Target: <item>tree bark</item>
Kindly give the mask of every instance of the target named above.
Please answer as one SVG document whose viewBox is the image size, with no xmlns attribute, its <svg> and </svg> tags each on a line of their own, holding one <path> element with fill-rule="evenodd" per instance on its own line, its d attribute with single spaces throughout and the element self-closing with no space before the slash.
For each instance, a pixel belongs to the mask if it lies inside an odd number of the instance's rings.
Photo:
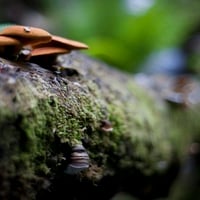
<svg viewBox="0 0 200 200">
<path fill-rule="evenodd" d="M 172 110 L 164 100 L 151 89 L 147 89 L 137 84 L 133 77 L 101 62 L 75 52 L 58 57 L 56 66 L 45 62 L 39 65 L 27 62 L 11 62 L 4 59 L 0 59 L 0 132 L 1 136 L 0 145 L 0 199 L 43 199 L 47 198 L 54 199 L 109 199 L 118 192 L 122 191 L 127 192 L 140 199 L 152 199 L 163 197 L 167 197 L 187 153 L 188 146 L 193 140 L 199 138 L 199 123 L 191 119 L 199 119 L 198 108 Z M 89 155 L 89 167 L 78 170 L 72 166 L 73 173 L 67 170 L 72 162 L 73 154 L 72 149 L 77 145 L 82 145 L 85 149 L 84 155 Z M 87 163 L 87 159 L 82 158 L 81 162 Z"/>
</svg>

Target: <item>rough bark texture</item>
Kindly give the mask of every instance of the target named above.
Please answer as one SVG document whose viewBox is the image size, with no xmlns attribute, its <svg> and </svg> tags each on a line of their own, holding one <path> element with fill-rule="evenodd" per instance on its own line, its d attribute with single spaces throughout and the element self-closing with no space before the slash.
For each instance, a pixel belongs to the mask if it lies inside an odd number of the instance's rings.
<svg viewBox="0 0 200 200">
<path fill-rule="evenodd" d="M 177 175 L 180 165 L 184 159 L 186 148 L 193 139 L 199 139 L 199 124 L 190 116 L 195 114 L 195 119 L 198 119 L 198 108 L 172 111 L 169 106 L 156 94 L 136 84 L 132 76 L 120 72 L 105 64 L 78 53 L 72 53 L 58 57 L 59 73 L 55 72 L 55 67 L 47 65 L 48 69 L 35 64 L 25 63 L 12 63 L 3 59 L 0 60 L 0 133 L 1 137 L 0 144 L 0 199 L 7 199 L 101 199 L 109 199 L 119 191 L 125 191 L 141 199 L 153 199 L 159 197 L 166 197 Z M 68 174 L 66 171 L 71 153 L 71 147 L 77 144 L 83 144 L 90 158 L 90 168 L 75 174 Z M 102 123 L 105 119 L 112 124 L 113 131 L 107 131 L 102 128 Z M 176 192 L 172 192 L 171 196 L 176 196 Z"/>
</svg>

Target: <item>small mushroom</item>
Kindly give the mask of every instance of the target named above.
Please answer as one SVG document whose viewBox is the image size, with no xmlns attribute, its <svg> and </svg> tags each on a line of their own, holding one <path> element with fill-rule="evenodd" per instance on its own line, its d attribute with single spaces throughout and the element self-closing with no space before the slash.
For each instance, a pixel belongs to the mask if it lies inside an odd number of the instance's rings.
<svg viewBox="0 0 200 200">
<path fill-rule="evenodd" d="M 70 50 L 77 49 L 88 49 L 88 46 L 86 44 L 73 40 L 72 40 L 58 36 L 54 35 L 52 36 L 52 40 L 51 42 L 58 45 L 59 46 L 65 47 L 66 48 Z"/>
<path fill-rule="evenodd" d="M 69 53 L 69 50 L 65 48 L 60 47 L 46 46 L 49 44 L 45 44 L 47 45 L 43 47 L 40 47 L 32 49 L 31 56 L 31 57 L 38 56 L 51 55 L 55 55 L 60 54 Z"/>
<path fill-rule="evenodd" d="M 88 154 L 85 149 L 81 144 L 79 144 L 72 147 L 72 151 L 70 157 L 70 161 L 66 170 L 64 171 L 68 174 L 76 174 L 82 171 L 83 170 L 87 169 L 89 166 L 89 158 Z"/>
<path fill-rule="evenodd" d="M 28 60 L 40 64 L 53 65 L 51 64 L 55 63 L 56 57 L 59 54 L 69 53 L 71 50 L 80 49 L 87 49 L 88 47 L 86 44 L 76 41 L 57 36 L 51 34 L 43 29 L 32 27 L 17 25 L 9 25 L 0 30 L 0 53 L 3 57 L 12 59 L 21 60 Z"/>
<path fill-rule="evenodd" d="M 0 46 L 16 46 L 20 45 L 20 41 L 14 38 L 6 36 L 0 36 Z"/>
<path fill-rule="evenodd" d="M 77 41 L 71 40 L 57 36 L 53 35 L 52 38 L 52 40 L 47 43 L 33 45 L 33 49 L 31 55 L 32 57 L 35 56 L 52 55 L 68 53 L 72 50 L 75 49 L 86 49 L 89 47 L 85 44 Z"/>
<path fill-rule="evenodd" d="M 44 30 L 39 28 L 22 26 L 20 25 L 13 25 L 5 27 L 3 30 L 0 31 L 0 36 L 8 36 L 19 40 L 23 45 L 32 44 L 45 43 L 50 41 L 52 37 L 51 34 Z"/>
</svg>

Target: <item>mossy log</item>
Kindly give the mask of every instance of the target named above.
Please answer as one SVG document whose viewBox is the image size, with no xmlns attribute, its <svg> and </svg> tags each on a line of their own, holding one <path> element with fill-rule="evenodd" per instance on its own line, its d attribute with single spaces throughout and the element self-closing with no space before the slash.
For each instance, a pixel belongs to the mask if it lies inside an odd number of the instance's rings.
<svg viewBox="0 0 200 200">
<path fill-rule="evenodd" d="M 171 185 L 176 177 L 186 147 L 198 133 L 191 134 L 192 127 L 190 117 L 191 110 L 172 111 L 167 103 L 152 91 L 142 87 L 135 82 L 132 76 L 119 71 L 101 62 L 75 52 L 58 57 L 56 66 L 42 65 L 25 62 L 11 62 L 4 59 L 0 59 L 0 133 L 1 137 L 0 144 L 0 199 L 88 199 L 110 199 L 116 192 L 123 191 L 130 193 L 134 196 L 143 199 L 152 199 L 159 197 L 167 196 Z M 70 163 L 71 149 L 75 144 L 83 144 L 90 159 L 89 168 L 73 174 L 67 173 L 66 169 Z M 199 129 L 198 122 L 194 124 L 197 133 Z M 110 124 L 110 128 L 106 130 L 105 122 Z M 183 112 L 188 116 L 183 118 Z M 184 127 L 181 125 L 187 120 Z"/>
</svg>

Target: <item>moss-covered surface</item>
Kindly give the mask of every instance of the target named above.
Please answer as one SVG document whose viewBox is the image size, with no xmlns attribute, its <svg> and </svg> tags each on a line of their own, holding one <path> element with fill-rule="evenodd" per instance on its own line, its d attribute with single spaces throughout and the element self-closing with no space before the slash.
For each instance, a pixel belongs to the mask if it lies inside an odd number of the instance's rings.
<svg viewBox="0 0 200 200">
<path fill-rule="evenodd" d="M 89 192 L 91 188 L 96 191 L 95 195 L 107 191 L 111 197 L 120 184 L 126 187 L 121 178 L 122 175 L 133 177 L 137 181 L 142 177 L 158 176 L 168 172 L 179 149 L 172 143 L 172 123 L 169 119 L 170 114 L 166 105 L 162 100 L 135 84 L 134 80 L 128 75 L 118 72 L 102 63 L 88 58 L 79 54 L 73 53 L 59 58 L 60 73 L 56 73 L 54 68 L 44 69 L 35 64 L 23 63 L 14 64 L 2 59 L 1 63 L 0 86 L 0 128 L 1 132 L 0 151 L 0 173 L 1 181 L 0 198 L 5 199 L 13 198 L 20 199 L 38 199 L 49 196 L 53 199 L 63 199 L 58 195 L 64 193 L 66 187 L 70 190 L 66 194 L 67 199 L 74 198 L 70 188 L 76 187 L 82 196 L 75 197 L 79 199 L 84 199 L 84 195 Z M 89 169 L 72 176 L 65 173 L 70 155 L 71 146 L 81 142 L 90 156 L 90 165 Z M 113 131 L 104 131 L 101 127 L 102 120 L 108 120 L 112 123 Z M 114 188 L 107 189 L 108 185 L 116 184 Z M 145 189 L 146 185 L 141 185 L 141 194 Z M 178 127 L 176 132 L 180 132 Z M 100 194 L 99 199 L 103 198 Z"/>
</svg>

